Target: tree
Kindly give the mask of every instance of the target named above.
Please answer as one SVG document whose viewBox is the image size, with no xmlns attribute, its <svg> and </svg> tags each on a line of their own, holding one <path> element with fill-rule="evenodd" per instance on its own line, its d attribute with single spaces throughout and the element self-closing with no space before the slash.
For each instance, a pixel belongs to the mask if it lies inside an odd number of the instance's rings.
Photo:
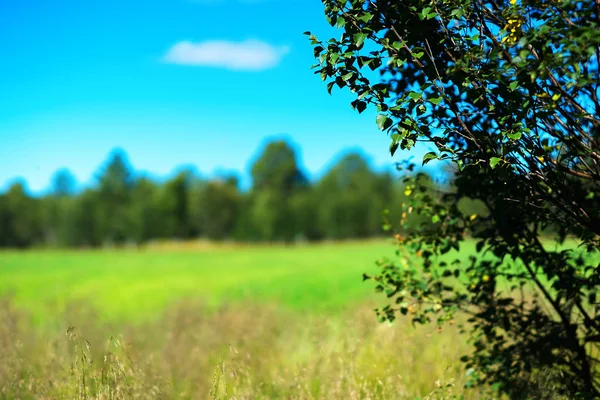
<svg viewBox="0 0 600 400">
<path fill-rule="evenodd" d="M 351 153 L 344 156 L 319 182 L 316 189 L 320 205 L 318 209 L 318 221 L 322 229 L 328 237 L 339 239 L 350 238 L 361 238 L 375 236 L 381 233 L 381 213 L 383 209 L 391 205 L 392 184 L 391 177 L 387 174 L 380 175 L 372 171 L 367 161 L 361 154 Z"/>
<path fill-rule="evenodd" d="M 132 169 L 123 150 L 119 149 L 115 149 L 110 154 L 109 159 L 104 167 L 101 171 L 99 177 L 98 195 L 99 197 L 100 229 L 102 233 L 102 240 L 111 243 L 123 243 L 128 235 L 128 221 L 127 212 L 130 199 L 131 190 L 134 181 Z"/>
<path fill-rule="evenodd" d="M 76 188 L 77 183 L 76 179 L 70 171 L 66 168 L 62 168 L 55 173 L 52 178 L 52 195 L 59 197 L 65 197 L 74 195 Z"/>
<path fill-rule="evenodd" d="M 238 190 L 238 184 L 237 179 L 231 177 L 223 179 L 213 180 L 209 182 L 200 189 L 198 201 L 198 211 L 196 216 L 201 234 L 211 239 L 221 240 L 232 236 L 241 210 L 241 195 Z"/>
<path fill-rule="evenodd" d="M 294 227 L 294 240 L 303 240 L 314 241 L 324 239 L 325 233 L 319 225 L 318 213 L 323 204 L 320 201 L 317 192 L 313 186 L 302 189 L 293 194 L 289 201 L 290 212 L 292 216 L 292 220 L 287 223 Z"/>
<path fill-rule="evenodd" d="M 249 210 L 249 215 L 252 225 L 252 229 L 251 234 L 261 241 L 289 241 L 293 240 L 294 235 L 288 224 L 290 220 L 290 210 L 286 198 L 280 193 L 273 190 L 262 190 L 251 193 L 251 207 Z"/>
<path fill-rule="evenodd" d="M 73 201 L 72 197 L 74 196 L 76 188 L 76 180 L 72 173 L 67 169 L 63 168 L 54 173 L 51 180 L 51 188 L 49 194 L 40 199 L 41 217 L 46 245 L 47 244 L 54 245 L 66 245 L 68 241 L 68 234 L 65 230 L 67 225 L 66 219 Z"/>
<path fill-rule="evenodd" d="M 287 142 L 279 140 L 268 143 L 261 154 L 251 167 L 251 172 L 253 183 L 253 188 L 259 190 L 272 189 L 287 194 L 300 187 L 306 186 L 308 182 L 306 177 L 299 168 L 294 150 Z"/>
<path fill-rule="evenodd" d="M 27 195 L 24 182 L 18 181 L 10 186 L 9 190 L 4 195 L 0 196 L 0 220 L 2 223 L 2 228 L 0 228 L 0 244 L 4 246 L 24 248 L 35 244 L 39 244 L 42 240 L 42 229 L 40 217 L 39 202 L 35 199 Z"/>
<path fill-rule="evenodd" d="M 180 171 L 173 179 L 166 182 L 161 189 L 158 207 L 162 219 L 161 223 L 163 227 L 160 234 L 164 237 L 184 239 L 190 237 L 192 232 L 192 227 L 190 219 L 190 192 L 194 177 L 192 172 L 188 170 Z"/>
<path fill-rule="evenodd" d="M 102 203 L 102 198 L 98 190 L 86 189 L 69 201 L 69 207 L 62 225 L 59 229 L 60 243 L 75 247 L 94 247 L 102 245 L 106 238 L 105 217 L 106 209 L 106 205 Z"/>
<path fill-rule="evenodd" d="M 131 190 L 131 200 L 129 205 L 128 216 L 129 224 L 128 235 L 138 243 L 145 242 L 159 235 L 159 230 L 157 221 L 158 217 L 156 202 L 158 187 L 156 183 L 145 177 L 136 180 Z"/>
<path fill-rule="evenodd" d="M 11 245 L 12 227 L 12 216 L 7 203 L 6 195 L 0 195 L 0 247 L 7 247 Z"/>
<path fill-rule="evenodd" d="M 289 144 L 284 141 L 275 141 L 268 144 L 251 168 L 253 186 L 251 194 L 250 218 L 253 225 L 253 231 L 263 240 L 282 240 L 289 241 L 293 240 L 296 234 L 294 225 L 289 223 L 294 219 L 291 213 L 290 200 L 294 194 L 308 186 L 308 180 L 299 168 L 295 153 Z"/>
<path fill-rule="evenodd" d="M 600 396 L 600 380 L 597 354 L 600 337 L 600 310 L 596 294 L 600 280 L 600 270 L 591 255 L 598 253 L 600 232 L 600 109 L 599 91 L 600 11 L 599 3 L 577 1 L 473 0 L 324 0 L 326 16 L 331 24 L 342 30 L 341 39 L 322 41 L 311 35 L 317 70 L 330 92 L 335 85 L 348 88 L 357 96 L 351 105 L 360 113 L 369 106 L 377 108 L 376 124 L 391 137 L 390 150 L 411 149 L 419 142 L 427 142 L 434 150 L 424 155 L 423 164 L 442 159 L 457 166 L 453 190 L 442 199 L 429 196 L 413 178 L 406 178 L 412 202 L 405 209 L 429 218 L 437 228 L 397 237 L 401 246 L 421 255 L 411 268 L 399 268 L 392 261 L 382 263 L 382 274 L 372 277 L 391 302 L 379 312 L 382 318 L 392 320 L 397 313 L 412 315 L 414 322 L 451 321 L 459 310 L 471 316 L 464 328 L 474 342 L 474 352 L 463 359 L 473 371 L 471 383 L 488 384 L 513 397 L 532 397 L 543 388 L 535 384 L 544 375 L 554 382 L 554 393 L 592 397 Z M 460 249 L 469 235 L 477 238 L 477 253 L 451 263 L 443 255 Z M 465 215 L 457 205 L 463 197 L 485 204 L 486 215 Z M 576 238 L 577 248 L 551 245 L 568 237 Z M 543 241 L 542 232 L 555 225 L 556 236 Z"/>
</svg>

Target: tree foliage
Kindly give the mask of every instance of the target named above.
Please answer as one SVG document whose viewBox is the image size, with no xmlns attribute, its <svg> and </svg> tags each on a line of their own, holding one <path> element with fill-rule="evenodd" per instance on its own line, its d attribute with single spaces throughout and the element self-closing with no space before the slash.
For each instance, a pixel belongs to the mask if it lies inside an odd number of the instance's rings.
<svg viewBox="0 0 600 400">
<path fill-rule="evenodd" d="M 250 208 L 251 218 L 254 222 L 253 228 L 258 236 L 269 241 L 279 240 L 292 241 L 296 235 L 290 200 L 297 194 L 308 187 L 308 180 L 298 164 L 296 154 L 289 144 L 284 141 L 269 142 L 251 168 L 251 172 L 253 183 L 253 188 L 250 194 L 251 210 Z"/>
<path fill-rule="evenodd" d="M 101 201 L 98 204 L 97 212 L 99 213 L 98 226 L 103 239 L 109 244 L 117 244 L 122 243 L 126 240 L 128 228 L 127 208 L 126 206 L 130 200 L 131 188 L 133 184 L 133 172 L 126 155 L 120 148 L 111 153 L 108 161 L 100 173 L 98 193 Z"/>
<path fill-rule="evenodd" d="M 286 194 L 290 194 L 293 190 L 306 185 L 308 182 L 306 177 L 299 167 L 295 152 L 287 142 L 283 141 L 274 141 L 267 144 L 257 160 L 253 164 L 251 168 L 251 172 L 253 183 L 253 187 L 258 190 L 262 190 L 271 189 Z"/>
<path fill-rule="evenodd" d="M 282 141 L 273 141 L 264 147 L 250 167 L 254 183 L 248 190 L 242 190 L 235 174 L 222 174 L 205 179 L 189 169 L 183 169 L 162 183 L 137 173 L 122 150 L 114 150 L 100 168 L 93 184 L 79 192 L 70 171 L 62 170 L 55 174 L 49 193 L 43 196 L 30 196 L 22 182 L 17 182 L 5 193 L 0 195 L 0 246 L 25 247 L 34 245 L 76 247 L 118 246 L 162 240 L 198 239 L 289 242 L 301 240 L 341 239 L 381 235 L 381 210 L 392 206 L 397 194 L 403 193 L 401 182 L 392 182 L 389 174 L 374 171 L 362 155 L 354 154 L 343 158 L 322 178 L 311 183 L 300 167 L 299 158 L 292 146 Z"/>
<path fill-rule="evenodd" d="M 197 219 L 200 229 L 208 238 L 217 240 L 224 239 L 231 236 L 235 229 L 240 212 L 242 196 L 239 191 L 237 179 L 232 178 L 228 179 L 222 179 L 209 182 L 200 189 L 199 205 Z"/>
<path fill-rule="evenodd" d="M 0 232 L 3 235 L 8 246 L 22 248 L 31 244 L 40 243 L 43 238 L 41 226 L 40 209 L 38 203 L 27 195 L 24 182 L 19 181 L 10 186 L 6 194 L 0 200 L 0 220 L 1 224 Z"/>
<path fill-rule="evenodd" d="M 382 318 L 392 320 L 397 313 L 410 314 L 416 322 L 449 321 L 459 309 L 471 316 L 464 329 L 470 333 L 475 351 L 464 358 L 475 384 L 487 383 L 514 397 L 531 396 L 541 375 L 551 376 L 556 391 L 588 397 L 599 396 L 600 386 L 597 361 L 600 321 L 596 291 L 600 282 L 600 268 L 589 255 L 598 251 L 600 228 L 600 115 L 599 85 L 600 5 L 593 1 L 477 0 L 324 0 L 326 18 L 342 32 L 341 38 L 322 41 L 309 33 L 318 63 L 315 70 L 327 84 L 327 90 L 346 87 L 357 96 L 351 104 L 359 113 L 370 107 L 377 109 L 376 124 L 391 137 L 390 151 L 412 148 L 422 142 L 433 150 L 423 157 L 423 165 L 439 159 L 457 166 L 452 191 L 443 196 L 431 196 L 414 177 L 407 180 L 409 198 L 404 213 L 416 213 L 431 220 L 434 225 L 398 238 L 399 244 L 421 255 L 419 262 L 407 268 L 383 261 L 381 274 L 372 278 L 392 302 L 380 311 Z M 443 255 L 460 248 L 467 236 L 477 237 L 477 251 L 464 266 L 459 260 L 450 263 Z M 482 214 L 467 214 L 458 205 L 463 198 L 484 206 Z M 549 245 L 573 237 L 579 248 Z M 542 241 L 542 232 L 554 232 L 552 240 Z"/>
<path fill-rule="evenodd" d="M 349 234 L 353 237 L 361 238 L 374 236 L 378 233 L 381 219 L 381 211 L 391 204 L 393 184 L 392 177 L 388 174 L 376 174 L 369 167 L 366 160 L 359 154 L 350 153 L 342 158 L 321 180 L 316 188 L 320 204 L 318 211 L 318 220 L 325 230 L 329 227 L 334 238 L 343 238 Z M 373 198 L 372 193 L 377 193 L 380 195 Z"/>
</svg>

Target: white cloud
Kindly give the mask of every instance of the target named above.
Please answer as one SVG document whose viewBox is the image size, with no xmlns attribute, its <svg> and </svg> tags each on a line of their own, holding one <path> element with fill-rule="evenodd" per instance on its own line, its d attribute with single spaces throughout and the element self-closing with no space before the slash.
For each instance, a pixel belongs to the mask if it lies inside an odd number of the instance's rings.
<svg viewBox="0 0 600 400">
<path fill-rule="evenodd" d="M 181 65 L 204 66 L 223 68 L 234 70 L 242 70 L 257 71 L 272 68 L 278 65 L 283 57 L 289 52 L 288 46 L 281 46 L 277 47 L 265 42 L 257 40 L 249 40 L 237 42 L 215 40 L 213 41 L 205 41 L 196 43 L 187 41 L 181 41 L 172 46 L 162 60 L 168 63 Z"/>
</svg>

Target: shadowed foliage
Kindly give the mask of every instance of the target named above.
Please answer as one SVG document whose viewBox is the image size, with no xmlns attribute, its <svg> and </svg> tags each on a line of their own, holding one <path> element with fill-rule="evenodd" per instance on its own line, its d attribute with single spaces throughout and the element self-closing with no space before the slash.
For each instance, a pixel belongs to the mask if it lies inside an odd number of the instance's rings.
<svg viewBox="0 0 600 400">
<path fill-rule="evenodd" d="M 598 252 L 600 229 L 600 104 L 599 97 L 600 5 L 593 1 L 465 0 L 324 0 L 325 14 L 331 25 L 341 29 L 341 38 L 322 41 L 309 33 L 318 63 L 315 68 L 331 92 L 334 86 L 351 89 L 355 96 L 352 106 L 360 113 L 371 107 L 377 109 L 376 124 L 391 137 L 390 152 L 426 144 L 432 151 L 423 156 L 423 164 L 442 161 L 455 164 L 455 176 L 451 186 L 437 196 L 412 173 L 405 181 L 407 197 L 403 217 L 416 213 L 433 223 L 397 237 L 400 246 L 422 256 L 420 261 L 404 267 L 391 261 L 382 263 L 382 273 L 372 277 L 391 303 L 379 311 L 382 319 L 393 320 L 397 314 L 408 314 L 418 323 L 451 321 L 459 310 L 470 315 L 470 325 L 463 327 L 473 342 L 473 351 L 463 359 L 472 372 L 470 385 L 489 384 L 514 398 L 544 398 L 529 382 L 544 376 L 555 383 L 556 392 L 589 399 L 600 396 L 599 354 L 600 316 L 596 294 L 600 281 L 600 270 L 593 254 Z M 470 235 L 478 239 L 477 250 L 468 262 L 450 261 L 439 256 L 461 247 Z M 568 237 L 576 238 L 581 250 L 558 246 Z M 458 205 L 477 204 L 481 211 L 468 213 Z M 520 294 L 531 290 L 533 299 Z M 542 235 L 552 235 L 545 243 Z"/>
</svg>

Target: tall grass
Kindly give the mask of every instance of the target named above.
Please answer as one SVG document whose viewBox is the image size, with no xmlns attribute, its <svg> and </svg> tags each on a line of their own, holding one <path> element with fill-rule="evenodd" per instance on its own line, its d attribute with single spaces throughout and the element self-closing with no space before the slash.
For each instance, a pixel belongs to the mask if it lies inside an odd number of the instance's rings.
<svg viewBox="0 0 600 400">
<path fill-rule="evenodd" d="M 465 376 L 458 358 L 469 349 L 454 327 L 439 331 L 433 327 L 414 327 L 402 320 L 393 325 L 378 323 L 369 307 L 362 307 L 334 317 L 288 311 L 272 306 L 246 304 L 221 307 L 215 311 L 193 301 L 184 301 L 168 310 L 156 320 L 139 324 L 102 324 L 90 308 L 81 304 L 72 304 L 52 328 L 33 328 L 26 314 L 16 310 L 8 299 L 3 299 L 0 309 L 0 399 L 207 399 L 374 399 L 457 398 L 462 395 Z M 465 398 L 489 398 L 489 393 L 466 391 Z"/>
</svg>

